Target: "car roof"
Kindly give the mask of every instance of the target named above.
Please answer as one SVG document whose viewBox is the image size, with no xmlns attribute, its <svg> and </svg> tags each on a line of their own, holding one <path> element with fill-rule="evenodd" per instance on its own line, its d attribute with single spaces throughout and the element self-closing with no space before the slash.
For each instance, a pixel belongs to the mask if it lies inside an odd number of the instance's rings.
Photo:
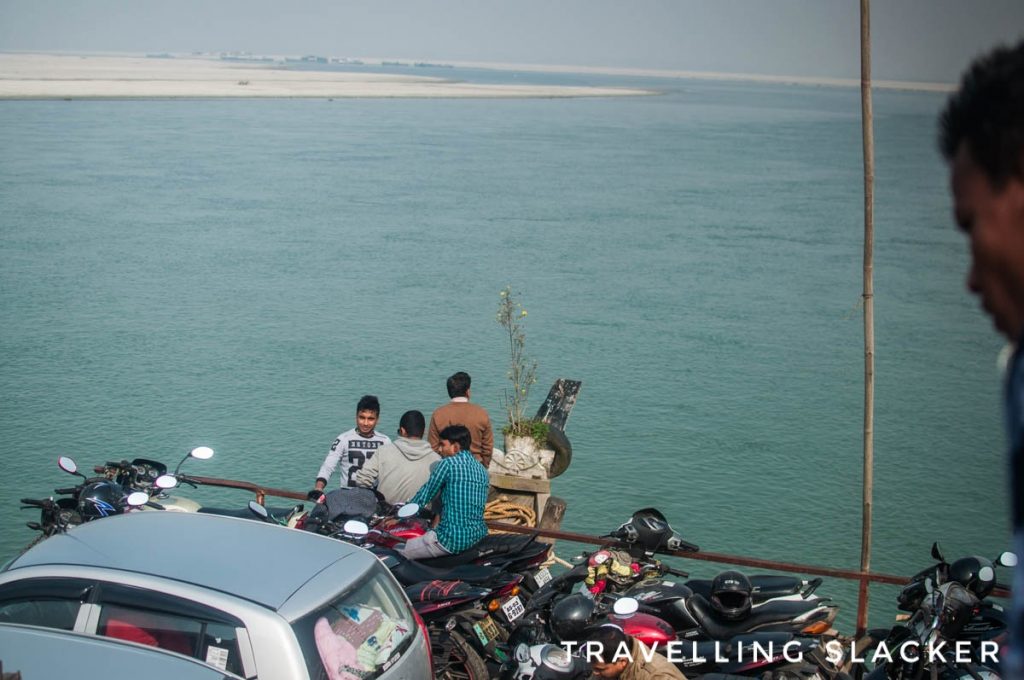
<svg viewBox="0 0 1024 680">
<path fill-rule="evenodd" d="M 205 514 L 167 511 L 144 511 L 95 520 L 44 540 L 10 563 L 5 571 L 48 565 L 66 565 L 102 568 L 157 576 L 237 596 L 276 610 L 307 582 L 344 559 L 354 581 L 376 562 L 366 551 L 338 540 L 258 521 Z M 337 589 L 346 585 L 335 581 L 332 585 Z"/>
<path fill-rule="evenodd" d="M 2 623 L 0 627 L 0 654 L 4 675 L 20 671 L 22 678 L 66 678 L 81 677 L 83 669 L 93 669 L 106 680 L 136 680 L 141 677 L 147 680 L 226 680 L 239 677 L 181 655 L 134 643 L 76 633 L 22 625 Z"/>
</svg>

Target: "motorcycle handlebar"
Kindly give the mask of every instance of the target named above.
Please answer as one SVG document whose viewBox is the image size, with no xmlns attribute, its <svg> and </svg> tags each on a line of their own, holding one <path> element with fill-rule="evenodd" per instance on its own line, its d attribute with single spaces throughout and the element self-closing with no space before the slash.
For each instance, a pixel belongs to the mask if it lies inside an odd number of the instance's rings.
<svg viewBox="0 0 1024 680">
<path fill-rule="evenodd" d="M 55 493 L 62 495 L 72 495 L 77 494 L 81 487 L 68 487 L 66 488 L 58 488 L 54 489 Z"/>
<path fill-rule="evenodd" d="M 19 501 L 26 506 L 42 508 L 46 506 L 46 501 L 36 499 L 24 498 Z"/>
<path fill-rule="evenodd" d="M 665 572 L 665 573 L 683 578 L 689 578 L 690 574 L 687 572 L 669 567 L 663 567 Z"/>
</svg>

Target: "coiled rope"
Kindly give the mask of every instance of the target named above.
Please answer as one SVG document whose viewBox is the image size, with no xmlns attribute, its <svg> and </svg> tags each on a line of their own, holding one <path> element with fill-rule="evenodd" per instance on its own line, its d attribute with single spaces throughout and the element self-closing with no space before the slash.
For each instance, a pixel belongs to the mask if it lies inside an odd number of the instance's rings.
<svg viewBox="0 0 1024 680">
<path fill-rule="evenodd" d="M 537 519 L 535 511 L 531 508 L 514 503 L 506 496 L 500 496 L 485 505 L 484 517 L 485 521 L 500 521 L 515 525 L 534 527 Z M 490 529 L 488 533 L 511 533 L 505 531 Z"/>
<path fill-rule="evenodd" d="M 536 527 L 536 514 L 533 509 L 513 502 L 506 496 L 499 496 L 485 506 L 484 517 L 486 521 L 501 521 L 516 525 Z M 557 564 L 571 569 L 574 565 L 558 557 L 552 550 L 549 557 L 542 566 L 547 567 Z M 510 532 L 489 528 L 489 534 L 506 534 Z"/>
</svg>

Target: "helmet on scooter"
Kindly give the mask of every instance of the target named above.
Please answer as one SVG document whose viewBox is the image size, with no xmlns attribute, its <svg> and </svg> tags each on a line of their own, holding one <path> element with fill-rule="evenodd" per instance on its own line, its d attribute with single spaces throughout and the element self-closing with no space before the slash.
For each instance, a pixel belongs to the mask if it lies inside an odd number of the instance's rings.
<svg viewBox="0 0 1024 680">
<path fill-rule="evenodd" d="M 984 558 L 976 556 L 971 556 L 958 559 L 950 565 L 948 572 L 949 580 L 957 582 L 972 592 L 980 599 L 990 594 L 995 585 L 995 575 L 993 567 L 990 561 Z"/>
<path fill-rule="evenodd" d="M 969 620 L 973 617 L 975 607 L 978 603 L 977 598 L 960 583 L 951 581 L 939 587 L 939 591 L 942 595 L 938 611 L 935 613 L 939 620 L 938 631 L 943 637 L 949 640 L 955 639 Z"/>
<path fill-rule="evenodd" d="M 751 593 L 753 589 L 748 578 L 742 573 L 730 570 L 719 573 L 712 581 L 710 603 L 713 610 L 718 616 L 725 620 L 733 621 L 741 619 L 750 613 L 752 605 Z"/>
<path fill-rule="evenodd" d="M 78 510 L 85 521 L 122 513 L 123 507 L 124 492 L 121 486 L 112 481 L 105 480 L 87 483 L 79 493 Z"/>
<path fill-rule="evenodd" d="M 595 611 L 596 606 L 594 599 L 581 593 L 574 593 L 562 599 L 552 607 L 550 622 L 552 629 L 559 641 L 563 642 L 580 640 Z"/>
</svg>

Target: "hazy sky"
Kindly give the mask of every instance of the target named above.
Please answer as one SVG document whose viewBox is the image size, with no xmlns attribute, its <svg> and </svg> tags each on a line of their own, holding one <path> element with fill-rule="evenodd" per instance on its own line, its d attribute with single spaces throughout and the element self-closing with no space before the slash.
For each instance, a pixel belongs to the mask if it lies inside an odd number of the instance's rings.
<svg viewBox="0 0 1024 680">
<path fill-rule="evenodd" d="M 161 52 L 248 51 L 253 53 L 553 64 L 695 70 L 831 77 L 858 77 L 859 1 L 855 0 L 393 0 L 0 0 L 0 50 Z M 1024 0 L 873 0 L 874 78 L 954 82 L 970 58 L 996 44 L 1024 38 Z"/>
</svg>

